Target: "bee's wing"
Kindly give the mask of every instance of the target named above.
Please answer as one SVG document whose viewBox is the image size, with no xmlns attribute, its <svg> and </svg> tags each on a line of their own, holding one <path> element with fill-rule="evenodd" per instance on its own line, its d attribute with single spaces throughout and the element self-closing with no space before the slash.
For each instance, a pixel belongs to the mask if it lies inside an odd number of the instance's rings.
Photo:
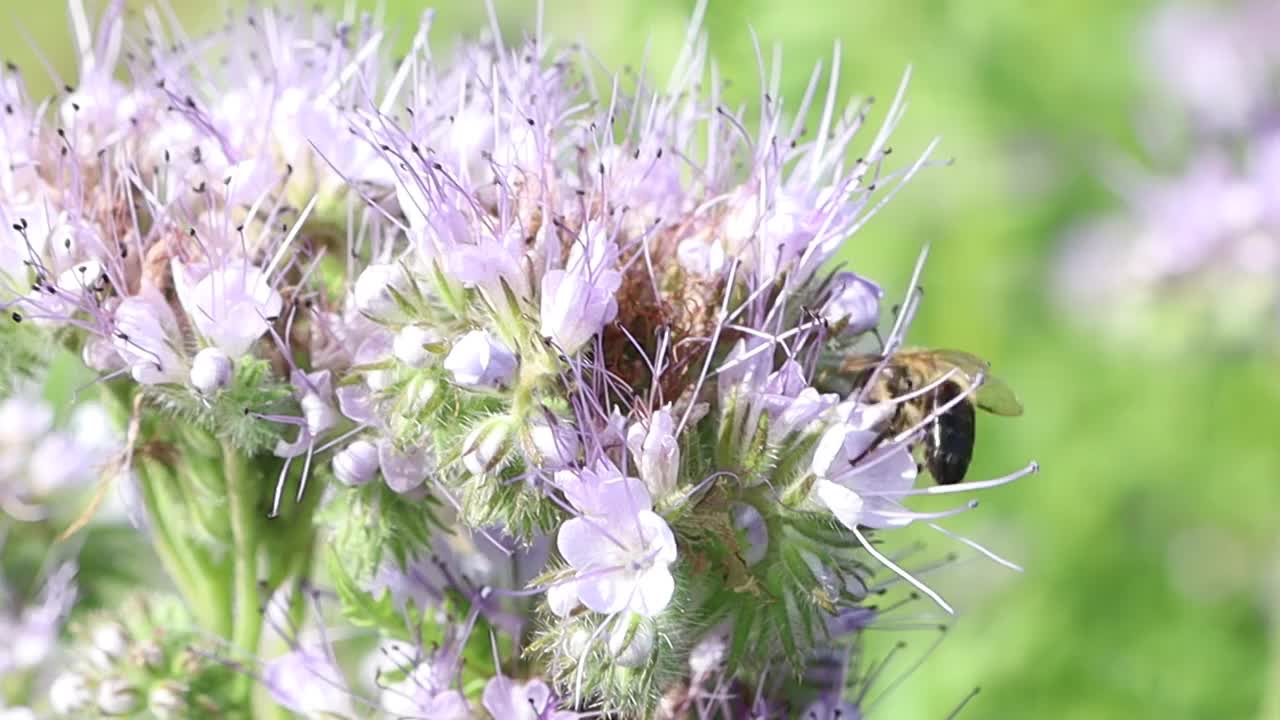
<svg viewBox="0 0 1280 720">
<path fill-rule="evenodd" d="M 851 354 L 842 358 L 839 367 L 840 371 L 846 373 L 854 373 L 873 368 L 878 364 L 883 361 L 883 356 L 876 354 L 861 353 L 857 354 Z"/>
<path fill-rule="evenodd" d="M 977 379 L 981 374 L 982 384 L 974 394 L 975 404 L 985 411 L 1002 416 L 1018 416 L 1022 414 L 1023 408 L 1014 391 L 1004 382 L 990 373 L 990 364 L 981 358 L 966 352 L 955 350 L 937 350 L 929 353 L 935 362 L 953 366 L 965 373 L 971 381 Z"/>
</svg>

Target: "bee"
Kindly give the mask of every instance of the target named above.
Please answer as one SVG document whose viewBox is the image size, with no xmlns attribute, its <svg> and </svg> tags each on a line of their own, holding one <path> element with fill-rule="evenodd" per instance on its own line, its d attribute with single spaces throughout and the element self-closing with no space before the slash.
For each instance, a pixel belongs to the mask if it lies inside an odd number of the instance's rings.
<svg viewBox="0 0 1280 720">
<path fill-rule="evenodd" d="M 897 434 L 925 423 L 922 445 L 923 463 L 938 484 L 955 484 L 963 480 L 972 459 L 976 429 L 976 407 L 992 414 L 1011 417 L 1021 415 L 1022 407 L 1013 391 L 989 372 L 989 364 L 977 356 L 956 350 L 911 349 L 894 352 L 887 360 L 880 354 L 847 355 L 839 364 L 839 372 L 850 377 L 856 387 L 872 386 L 864 391 L 869 401 L 882 402 L 908 397 L 897 401 L 884 429 L 884 435 Z M 880 371 L 874 369 L 884 363 Z"/>
</svg>

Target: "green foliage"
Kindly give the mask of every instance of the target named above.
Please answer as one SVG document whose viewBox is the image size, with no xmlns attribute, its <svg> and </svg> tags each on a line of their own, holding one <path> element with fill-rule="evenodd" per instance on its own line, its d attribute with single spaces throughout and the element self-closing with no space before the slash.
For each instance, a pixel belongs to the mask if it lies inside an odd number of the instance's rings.
<svg viewBox="0 0 1280 720">
<path fill-rule="evenodd" d="M 58 347 L 53 331 L 40 327 L 28 320 L 18 322 L 9 317 L 0 317 L 0 398 L 9 397 L 19 385 L 41 378 Z"/>
<path fill-rule="evenodd" d="M 385 562 L 394 562 L 402 566 L 413 558 L 422 548 L 429 547 L 433 530 L 441 526 L 436 514 L 436 501 L 428 497 L 415 497 L 397 494 L 383 482 L 375 481 L 356 488 L 341 488 L 319 513 L 318 522 L 330 528 L 333 548 L 342 565 L 343 573 L 359 584 L 367 584 Z"/>
<path fill-rule="evenodd" d="M 290 399 L 291 391 L 287 384 L 275 380 L 269 360 L 246 356 L 237 360 L 234 375 L 229 385 L 209 398 L 203 397 L 186 387 L 163 385 L 148 386 L 147 391 L 150 399 L 166 413 L 181 423 L 189 423 L 219 438 L 228 440 L 243 453 L 250 456 L 272 451 L 278 440 L 287 436 L 291 439 L 297 432 L 296 426 L 256 418 L 252 413 L 297 415 L 297 409 Z"/>
<path fill-rule="evenodd" d="M 524 540 L 535 537 L 538 533 L 547 532 L 555 528 L 561 519 L 562 513 L 540 488 L 522 478 L 522 471 L 515 466 L 498 475 L 493 474 L 469 475 L 459 488 L 464 522 L 470 527 L 479 528 L 495 525 L 503 526 L 513 537 Z"/>
<path fill-rule="evenodd" d="M 699 593 L 710 624 L 730 623 L 730 668 L 761 671 L 768 660 L 782 654 L 795 672 L 802 670 L 811 650 L 828 640 L 827 623 L 834 613 L 863 601 L 870 570 L 862 547 L 826 515 L 795 513 L 774 503 L 754 505 L 764 518 L 770 538 L 764 558 L 749 567 L 743 559 L 746 538 L 729 523 L 727 510 L 713 493 L 704 499 L 697 510 L 678 524 L 676 529 L 687 542 L 686 549 L 702 586 Z"/>
</svg>

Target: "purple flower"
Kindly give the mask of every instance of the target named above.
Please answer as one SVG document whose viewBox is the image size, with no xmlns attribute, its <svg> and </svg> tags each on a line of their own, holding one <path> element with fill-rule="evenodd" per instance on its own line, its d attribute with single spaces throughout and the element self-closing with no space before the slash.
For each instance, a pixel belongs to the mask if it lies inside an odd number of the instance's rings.
<svg viewBox="0 0 1280 720">
<path fill-rule="evenodd" d="M 67 562 L 59 566 L 46 580 L 37 602 L 26 606 L 0 607 L 0 637 L 7 638 L 0 650 L 0 678 L 10 672 L 29 670 L 46 661 L 55 649 L 62 626 L 76 600 L 77 592 L 75 581 L 77 569 L 74 563 Z M 4 600 L 7 593 L 0 592 L 0 600 Z M 0 591 L 7 589 L 0 583 Z"/>
<path fill-rule="evenodd" d="M 113 343 L 118 353 L 130 367 L 133 378 L 142 384 L 184 383 L 187 379 L 186 363 L 176 349 L 181 346 L 177 319 L 168 305 L 157 291 L 148 288 L 136 295 L 123 299 L 115 309 L 113 317 L 114 322 Z"/>
<path fill-rule="evenodd" d="M 627 434 L 627 445 L 636 463 L 639 476 L 645 483 L 652 496 L 661 499 L 677 487 L 680 459 L 679 442 L 675 435 L 675 423 L 669 407 L 663 407 L 651 415 L 646 423 L 633 423 Z"/>
<path fill-rule="evenodd" d="M 482 703 L 494 720 L 574 720 L 579 717 L 577 713 L 557 708 L 557 700 L 546 683 L 538 679 L 531 679 L 524 682 L 517 682 L 503 675 L 499 675 L 488 681 L 483 692 Z"/>
<path fill-rule="evenodd" d="M 294 712 L 310 717 L 329 714 L 350 718 L 354 713 L 351 690 L 328 645 L 322 644 L 317 646 L 299 647 L 266 663 L 262 671 L 262 681 L 276 702 Z"/>
<path fill-rule="evenodd" d="M 647 618 L 659 613 L 669 604 L 674 591 L 674 579 L 669 568 L 677 559 L 675 537 L 663 518 L 652 511 L 648 493 L 642 485 L 628 478 L 609 482 L 598 488 L 584 488 L 585 500 L 578 500 L 596 512 L 567 520 L 561 525 L 557 537 L 557 546 L 561 554 L 576 571 L 574 587 L 581 602 L 594 611 L 610 614 L 628 609 Z"/>
<path fill-rule="evenodd" d="M 448 663 L 436 661 L 431 657 L 418 662 L 405 679 L 385 686 L 381 692 L 380 701 L 383 710 L 393 717 L 429 718 L 443 720 L 469 720 L 472 716 L 464 695 L 459 691 L 450 687 L 452 668 Z"/>
<path fill-rule="evenodd" d="M 617 316 L 617 303 L 614 296 L 621 284 L 621 274 L 613 269 L 617 252 L 615 245 L 606 235 L 606 230 L 596 222 L 584 229 L 580 242 L 573 244 L 566 270 L 550 270 L 542 277 L 541 292 L 541 334 L 556 343 L 563 352 L 571 355 L 576 352 Z"/>
<path fill-rule="evenodd" d="M 912 488 L 917 474 L 916 462 L 905 445 L 890 443 L 871 449 L 879 438 L 879 433 L 854 424 L 842 422 L 833 425 L 824 432 L 813 452 L 812 470 L 817 479 L 811 492 L 817 501 L 828 508 L 842 524 L 852 529 L 860 525 L 878 528 L 902 526 L 910 523 L 900 503 Z"/>
</svg>

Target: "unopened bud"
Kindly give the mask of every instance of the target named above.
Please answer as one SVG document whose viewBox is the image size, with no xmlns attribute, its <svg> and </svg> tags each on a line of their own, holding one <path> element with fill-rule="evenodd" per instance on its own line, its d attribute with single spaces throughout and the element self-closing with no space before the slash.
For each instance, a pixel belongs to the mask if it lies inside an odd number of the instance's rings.
<svg viewBox="0 0 1280 720">
<path fill-rule="evenodd" d="M 153 642 L 149 642 L 135 648 L 133 657 L 136 664 L 151 670 L 159 670 L 163 665 L 165 660 L 164 649 L 157 643 Z"/>
<path fill-rule="evenodd" d="M 516 356 L 503 344 L 486 332 L 477 330 L 469 332 L 456 342 L 444 362 L 444 366 L 452 375 L 455 382 L 465 387 L 488 389 L 498 389 L 508 386 L 514 380 L 518 363 Z"/>
<path fill-rule="evenodd" d="M 472 430 L 464 442 L 462 460 L 467 470 L 476 475 L 481 475 L 500 465 L 510 448 L 511 420 L 506 416 L 497 416 L 483 422 Z"/>
<path fill-rule="evenodd" d="M 624 667 L 641 667 L 647 662 L 652 652 L 656 633 L 653 622 L 636 615 L 619 617 L 611 628 L 608 640 L 608 650 L 613 655 L 615 664 Z"/>
<path fill-rule="evenodd" d="M 402 451 L 396 448 L 391 441 L 383 439 L 378 445 L 379 465 L 387 485 L 395 492 L 402 494 L 412 492 L 421 486 L 435 469 L 434 457 L 427 450 L 420 448 L 411 448 L 406 451 Z"/>
<path fill-rule="evenodd" d="M 91 633 L 91 642 L 95 647 L 110 657 L 115 658 L 121 657 L 127 650 L 129 645 L 129 639 L 123 627 L 116 622 L 104 622 L 94 627 Z"/>
<path fill-rule="evenodd" d="M 408 284 L 403 268 L 395 264 L 375 264 L 368 267 L 361 273 L 354 286 L 354 298 L 357 308 L 367 315 L 377 318 L 389 318 L 399 314 L 400 306 L 396 296 L 404 293 Z"/>
<path fill-rule="evenodd" d="M 668 406 L 653 413 L 646 423 L 634 423 L 627 432 L 627 445 L 636 463 L 639 475 L 655 500 L 663 498 L 677 486 L 680 458 L 680 447 L 675 435 L 675 423 Z"/>
<path fill-rule="evenodd" d="M 202 394 L 209 395 L 225 387 L 230 383 L 233 367 L 230 357 L 223 351 L 215 347 L 209 347 L 200 351 L 194 358 L 190 374 L 190 379 L 193 387 Z"/>
<path fill-rule="evenodd" d="M 821 314 L 824 319 L 833 324 L 843 324 L 843 331 L 850 334 L 860 334 L 876 328 L 879 323 L 880 300 L 884 292 L 878 285 L 852 272 L 841 272 L 834 275 L 832 279 L 829 299 L 822 309 Z"/>
<path fill-rule="evenodd" d="M 71 672 L 65 672 L 56 678 L 50 686 L 49 695 L 50 704 L 55 713 L 62 715 L 78 715 L 88 708 L 93 701 L 93 694 L 84 677 L 77 673 Z"/>
<path fill-rule="evenodd" d="M 415 325 L 410 325 L 401 329 L 396 336 L 393 344 L 393 348 L 396 358 L 406 365 L 416 368 L 422 368 L 429 364 L 436 354 L 443 350 L 442 337 L 434 331 Z"/>
<path fill-rule="evenodd" d="M 768 529 L 763 517 L 754 506 L 744 503 L 733 503 L 730 507 L 734 529 L 743 534 L 745 547 L 742 548 L 742 559 L 749 566 L 754 565 L 764 559 L 768 548 Z"/>
<path fill-rule="evenodd" d="M 187 702 L 187 688 L 180 684 L 172 682 L 165 682 L 152 688 L 148 697 L 148 709 L 158 720 L 176 720 L 183 718 L 190 717 L 190 709 Z"/>
<path fill-rule="evenodd" d="M 100 711 L 107 715 L 124 715 L 134 713 L 141 705 L 141 695 L 138 689 L 123 678 L 107 678 L 100 683 L 97 694 L 97 704 Z"/>
<path fill-rule="evenodd" d="M 374 444 L 365 440 L 356 440 L 334 456 L 332 460 L 333 471 L 339 481 L 349 486 L 358 486 L 367 483 L 377 474 L 379 467 L 378 450 Z"/>
<path fill-rule="evenodd" d="M 572 426 L 562 422 L 553 423 L 543 419 L 533 421 L 527 432 L 528 439 L 534 451 L 533 455 L 539 460 L 542 467 L 550 469 L 558 469 L 566 467 L 577 459 L 580 448 L 579 436 Z"/>
</svg>

